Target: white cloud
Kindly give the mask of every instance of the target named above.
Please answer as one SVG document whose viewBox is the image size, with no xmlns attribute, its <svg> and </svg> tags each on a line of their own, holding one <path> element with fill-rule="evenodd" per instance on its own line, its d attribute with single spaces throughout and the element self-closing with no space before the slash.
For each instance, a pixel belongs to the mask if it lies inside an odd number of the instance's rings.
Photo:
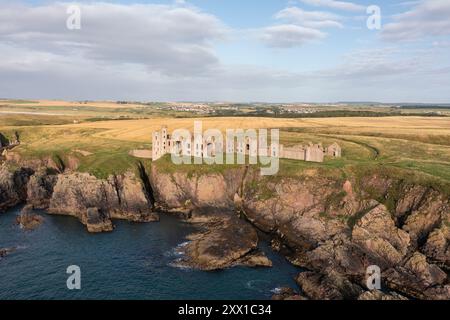
<svg viewBox="0 0 450 320">
<path fill-rule="evenodd" d="M 301 46 L 309 42 L 324 39 L 328 34 L 320 30 L 326 28 L 343 28 L 343 25 L 338 21 L 342 18 L 334 13 L 319 11 L 306 11 L 297 7 L 288 7 L 275 14 L 274 18 L 282 21 L 282 23 L 274 26 L 267 27 L 263 29 L 261 38 L 268 46 L 278 48 L 291 48 Z"/>
<path fill-rule="evenodd" d="M 285 25 L 280 25 L 268 27 L 264 29 L 264 34 L 262 35 L 262 39 L 268 46 L 280 48 L 290 48 L 302 45 L 310 41 L 322 39 L 326 37 L 325 33 L 316 29 L 309 28 L 291 24 L 283 24 Z"/>
<path fill-rule="evenodd" d="M 334 27 L 341 28 L 344 26 L 338 21 L 342 18 L 335 14 L 329 12 L 317 11 L 306 11 L 300 8 L 296 7 L 289 7 L 282 10 L 275 15 L 275 18 L 282 19 L 294 24 L 307 27 L 316 28 L 325 28 Z"/>
<path fill-rule="evenodd" d="M 349 11 L 362 11 L 366 9 L 366 7 L 352 2 L 343 1 L 327 0 L 299 0 L 303 3 L 314 6 L 321 7 L 326 7 L 334 9 Z"/>
<path fill-rule="evenodd" d="M 8 5 L 0 5 L 0 43 L 6 44 L 12 43 L 17 47 L 27 48 L 64 55 L 76 53 L 88 59 L 103 63 L 108 61 L 116 63 L 132 63 L 144 65 L 151 71 L 172 74 L 186 74 L 203 71 L 217 64 L 218 60 L 213 49 L 212 42 L 224 37 L 226 29 L 217 18 L 193 8 L 163 5 L 145 5 L 141 4 L 125 5 L 106 3 L 79 4 L 81 8 L 82 26 L 81 30 L 67 30 L 66 25 L 67 15 L 66 11 L 68 4 L 56 3 L 42 6 Z"/>
<path fill-rule="evenodd" d="M 450 1 L 446 0 L 429 0 L 421 2 L 408 11 L 393 17 L 394 21 L 385 25 L 382 32 L 382 38 L 390 41 L 417 40 L 432 36 L 437 36 L 450 35 Z"/>
<path fill-rule="evenodd" d="M 72 31 L 66 29 L 66 5 L 59 3 L 44 5 L 0 5 L 0 97 L 37 99 L 41 98 L 78 100 L 87 99 L 136 100 L 204 100 L 259 101 L 392 100 L 414 99 L 421 101 L 441 101 L 450 99 L 448 91 L 450 70 L 446 59 L 405 50 L 399 52 L 386 49 L 349 55 L 344 63 L 307 73 L 301 72 L 302 64 L 317 63 L 317 59 L 335 58 L 335 52 L 321 52 L 318 58 L 313 54 L 302 56 L 300 62 L 292 60 L 287 63 L 277 63 L 291 54 L 275 50 L 264 52 L 270 58 L 263 58 L 250 46 L 250 59 L 254 58 L 260 65 L 226 65 L 221 62 L 215 44 L 228 36 L 228 28 L 216 17 L 189 5 L 122 5 L 90 2 L 82 5 L 82 30 Z M 342 22 L 340 17 L 327 12 L 290 10 L 284 9 L 276 15 L 278 25 L 256 30 L 259 36 L 271 47 L 294 47 L 325 38 L 327 34 L 322 31 L 328 21 Z M 437 38 L 434 50 L 441 50 L 439 55 L 445 54 L 446 42 Z M 287 71 L 280 66 L 291 64 Z"/>
</svg>

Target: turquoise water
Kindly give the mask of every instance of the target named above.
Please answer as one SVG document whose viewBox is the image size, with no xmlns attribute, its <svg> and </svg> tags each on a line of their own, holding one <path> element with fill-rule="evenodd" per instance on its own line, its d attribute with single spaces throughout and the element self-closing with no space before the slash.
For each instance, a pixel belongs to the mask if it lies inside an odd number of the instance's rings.
<svg viewBox="0 0 450 320">
<path fill-rule="evenodd" d="M 19 208 L 0 215 L 0 248 L 17 248 L 14 252 L 4 258 L 0 258 L 0 299 L 270 299 L 273 289 L 283 286 L 296 286 L 292 278 L 300 271 L 291 265 L 281 256 L 272 252 L 264 242 L 261 247 L 274 263 L 274 268 L 257 268 L 237 267 L 221 271 L 209 272 L 174 267 L 173 262 L 177 259 L 176 248 L 185 241 L 185 236 L 193 231 L 193 227 L 171 216 L 163 215 L 160 223 L 136 224 L 123 221 L 115 221 L 116 229 L 113 233 L 89 234 L 78 220 L 70 217 L 45 215 L 45 222 L 35 231 L 29 232 L 21 230 L 14 222 Z M 69 265 L 78 265 L 81 269 L 81 290 L 72 291 L 67 289 L 66 284 L 67 277 L 66 270 Z"/>
</svg>

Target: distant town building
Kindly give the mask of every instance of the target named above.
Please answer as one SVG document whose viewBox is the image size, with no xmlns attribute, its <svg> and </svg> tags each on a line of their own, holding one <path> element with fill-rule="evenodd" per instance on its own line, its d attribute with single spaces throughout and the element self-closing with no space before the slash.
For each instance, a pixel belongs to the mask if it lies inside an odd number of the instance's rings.
<svg viewBox="0 0 450 320">
<path fill-rule="evenodd" d="M 153 132 L 152 137 L 152 160 L 155 161 L 167 154 L 171 153 L 182 156 L 190 156 L 207 158 L 216 156 L 218 150 L 222 150 L 226 153 L 231 154 L 239 154 L 248 155 L 252 157 L 263 156 L 267 156 L 311 162 L 323 162 L 325 155 L 336 158 L 341 157 L 341 148 L 336 142 L 325 149 L 321 143 L 315 144 L 311 143 L 289 147 L 284 147 L 283 145 L 267 147 L 267 144 L 260 141 L 256 138 L 249 137 L 245 137 L 244 141 L 226 141 L 225 147 L 222 141 L 216 141 L 210 137 L 206 138 L 201 135 L 195 136 L 191 135 L 191 139 L 179 138 L 181 139 L 173 139 L 168 133 L 167 126 L 163 126 L 161 130 Z"/>
</svg>

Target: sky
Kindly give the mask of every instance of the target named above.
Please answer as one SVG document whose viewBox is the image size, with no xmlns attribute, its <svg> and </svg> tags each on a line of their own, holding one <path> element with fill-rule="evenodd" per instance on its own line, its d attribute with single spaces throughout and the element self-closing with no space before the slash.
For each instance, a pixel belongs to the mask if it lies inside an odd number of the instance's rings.
<svg viewBox="0 0 450 320">
<path fill-rule="evenodd" d="M 450 103 L 450 0 L 352 0 L 227 0 L 81 1 L 75 2 L 28 0 L 0 0 L 0 98 L 87 100 L 170 101 L 288 102 L 323 102 L 356 101 Z M 373 6 L 380 11 L 379 28 L 368 27 L 368 22 L 375 22 Z M 74 11 L 67 11 L 74 6 L 79 9 L 79 29 Z"/>
</svg>

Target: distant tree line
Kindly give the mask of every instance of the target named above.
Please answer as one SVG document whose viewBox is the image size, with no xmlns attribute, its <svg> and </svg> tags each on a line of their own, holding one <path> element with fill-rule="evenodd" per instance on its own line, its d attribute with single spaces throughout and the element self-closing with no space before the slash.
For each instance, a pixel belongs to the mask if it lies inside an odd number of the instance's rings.
<svg viewBox="0 0 450 320">
<path fill-rule="evenodd" d="M 279 110 L 270 109 L 271 113 L 267 112 L 267 109 L 262 109 L 249 112 L 242 112 L 230 110 L 218 110 L 213 114 L 209 115 L 209 117 L 224 117 L 228 116 L 241 117 L 260 117 L 283 118 L 318 118 L 341 117 L 380 117 L 403 116 L 438 116 L 445 117 L 446 115 L 435 113 L 412 113 L 390 112 L 385 112 L 367 111 L 363 110 L 359 111 L 351 110 L 339 110 L 319 111 L 311 113 L 291 113 L 279 112 Z"/>
<path fill-rule="evenodd" d="M 450 109 L 450 105 L 403 105 L 399 107 L 402 109 L 441 109 L 446 110 Z"/>
</svg>

